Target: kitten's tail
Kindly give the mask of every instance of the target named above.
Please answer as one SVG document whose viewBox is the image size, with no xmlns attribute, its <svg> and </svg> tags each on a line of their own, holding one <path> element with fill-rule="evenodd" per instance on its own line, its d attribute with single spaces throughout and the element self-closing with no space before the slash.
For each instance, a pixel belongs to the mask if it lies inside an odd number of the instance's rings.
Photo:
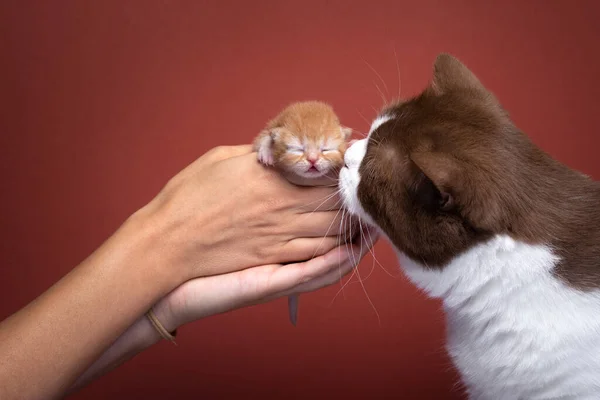
<svg viewBox="0 0 600 400">
<path fill-rule="evenodd" d="M 290 295 L 292 296 L 288 296 L 288 308 L 290 321 L 295 327 L 297 323 L 298 311 L 298 295 Z"/>
</svg>

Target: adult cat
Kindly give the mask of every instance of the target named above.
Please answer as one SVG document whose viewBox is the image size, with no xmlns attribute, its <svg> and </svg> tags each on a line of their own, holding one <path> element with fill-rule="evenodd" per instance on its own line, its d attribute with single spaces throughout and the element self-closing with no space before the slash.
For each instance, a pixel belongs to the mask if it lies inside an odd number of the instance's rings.
<svg viewBox="0 0 600 400">
<path fill-rule="evenodd" d="M 345 166 L 340 173 L 340 187 L 345 204 L 349 211 L 377 227 L 396 249 L 400 263 L 410 280 L 431 296 L 442 298 L 448 326 L 447 349 L 461 375 L 471 399 L 600 399 L 600 184 L 554 160 L 530 141 L 512 122 L 497 100 L 466 67 L 450 55 L 442 54 L 435 60 L 433 81 L 420 95 L 385 108 L 373 123 L 368 137 L 353 144 L 345 154 Z"/>
</svg>

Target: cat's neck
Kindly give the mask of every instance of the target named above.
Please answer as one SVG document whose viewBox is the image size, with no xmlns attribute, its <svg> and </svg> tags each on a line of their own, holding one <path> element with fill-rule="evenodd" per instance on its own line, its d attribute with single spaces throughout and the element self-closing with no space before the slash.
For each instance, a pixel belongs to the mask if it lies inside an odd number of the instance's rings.
<svg viewBox="0 0 600 400">
<path fill-rule="evenodd" d="M 534 245 L 521 242 L 505 235 L 497 235 L 487 241 L 477 245 L 456 257 L 447 265 L 443 268 L 429 268 L 399 252 L 398 259 L 406 274 L 413 283 L 432 297 L 443 299 L 446 307 L 455 308 L 477 296 L 482 296 L 490 301 L 494 301 L 494 297 L 509 293 L 511 289 L 536 282 L 542 277 L 548 275 L 558 260 L 549 247 L 544 245 Z M 498 291 L 493 288 L 499 289 L 499 284 L 503 289 Z"/>
<path fill-rule="evenodd" d="M 308 178 L 302 177 L 294 173 L 283 170 L 282 174 L 289 182 L 294 184 L 298 186 L 321 186 L 330 187 L 337 186 L 338 175 L 338 171 L 334 170 L 329 173 L 325 175 L 314 178 Z"/>
<path fill-rule="evenodd" d="M 527 174 L 522 192 L 514 194 L 513 210 L 517 210 L 509 235 L 514 238 L 530 244 L 543 244 L 549 246 L 560 259 L 554 271 L 555 275 L 575 288 L 586 290 L 600 288 L 600 183 L 556 161 L 540 150 L 533 149 L 523 169 Z"/>
</svg>

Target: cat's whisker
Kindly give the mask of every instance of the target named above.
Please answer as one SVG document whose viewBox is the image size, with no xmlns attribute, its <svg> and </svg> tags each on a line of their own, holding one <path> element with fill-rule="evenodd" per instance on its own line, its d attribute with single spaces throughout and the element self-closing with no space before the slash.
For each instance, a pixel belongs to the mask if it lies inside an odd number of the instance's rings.
<svg viewBox="0 0 600 400">
<path fill-rule="evenodd" d="M 345 294 L 344 289 L 348 286 L 351 281 L 354 274 L 351 274 L 347 281 L 346 281 L 336 293 L 332 299 L 329 305 L 329 307 L 331 307 L 341 292 L 342 292 L 345 299 Z"/>
<path fill-rule="evenodd" d="M 361 282 L 366 282 L 373 273 L 375 268 L 375 265 L 373 264 L 369 272 L 365 277 L 361 279 L 363 281 Z M 353 284 L 360 283 L 357 281 L 353 281 L 355 282 L 349 282 L 347 286 L 349 286 Z"/>
<path fill-rule="evenodd" d="M 337 212 L 334 218 L 330 224 L 328 228 L 319 245 L 312 256 L 311 259 L 314 258 L 319 249 L 322 245 L 324 241 L 327 237 L 331 229 L 334 224 L 335 220 L 339 214 L 342 209 L 341 207 Z"/>
<path fill-rule="evenodd" d="M 361 281 L 360 280 L 360 276 L 357 272 L 359 261 L 354 256 L 354 252 L 351 252 L 348 244 L 348 240 L 345 239 L 346 247 L 351 255 L 351 261 L 353 265 L 352 272 L 347 280 L 337 292 L 331 301 L 330 306 L 341 293 L 343 293 L 345 287 L 351 284 L 353 276 L 357 276 L 357 280 Z M 344 233 L 348 232 L 350 236 L 350 239 L 353 239 L 352 230 L 352 226 L 353 222 L 352 219 L 352 215 L 348 212 L 348 229 L 344 228 Z M 361 242 L 361 253 L 362 251 L 362 240 Z"/>
<path fill-rule="evenodd" d="M 389 276 L 393 278 L 398 278 L 396 277 L 400 276 L 401 272 L 399 271 L 397 275 L 394 275 L 387 270 L 378 260 L 375 255 L 374 243 L 370 230 L 366 230 L 369 236 L 369 241 L 371 245 L 370 250 L 374 263 L 377 263 L 385 273 Z"/>
<path fill-rule="evenodd" d="M 387 100 L 385 96 L 378 85 L 374 82 L 373 83 L 374 85 L 378 91 L 382 100 L 383 104 L 384 107 L 387 102 Z"/>
<path fill-rule="evenodd" d="M 354 129 L 353 128 L 353 132 L 357 133 L 364 138 L 368 137 L 367 136 L 367 133 L 364 133 L 358 130 Z M 365 118 L 365 122 L 366 121 L 368 125 L 369 123 Z M 361 115 L 362 117 L 362 114 Z M 364 120 L 364 117 L 363 118 Z"/>
<path fill-rule="evenodd" d="M 350 249 L 348 247 L 346 231 L 345 232 L 346 221 L 348 218 L 348 212 L 344 208 L 342 215 L 342 220 L 341 233 L 343 236 L 343 240 L 346 250 Z M 343 277 L 341 269 L 341 261 L 338 265 L 338 267 L 340 274 L 340 283 L 342 283 Z M 345 292 L 344 294 L 344 299 L 345 297 Z"/>
<path fill-rule="evenodd" d="M 341 292 L 342 293 L 343 293 L 344 298 L 346 298 L 344 289 L 352 283 L 352 279 L 355 275 L 355 267 L 357 266 L 353 266 L 353 271 L 348 278 L 348 280 L 342 284 L 341 288 L 337 291 L 330 303 L 329 306 L 333 305 L 333 304 Z"/>
<path fill-rule="evenodd" d="M 348 286 L 353 283 L 361 283 L 360 276 L 357 271 L 358 267 L 358 261 L 352 254 L 352 259 L 353 267 L 352 272 L 347 280 L 338 291 L 334 296 L 331 302 L 330 301 L 330 306 L 333 304 L 340 293 L 344 293 L 344 289 Z M 350 226 L 349 224 L 349 229 L 344 229 L 344 232 L 350 231 L 350 238 L 352 238 L 352 217 L 350 214 L 348 219 Z M 357 275 L 357 282 L 352 282 L 352 279 Z M 373 306 L 372 302 L 369 303 Z M 348 247 L 348 241 L 346 241 Z M 378 315 L 377 311 L 375 310 L 377 315 Z M 362 241 L 361 244 L 362 247 Z M 364 285 L 363 288 L 364 291 Z"/>
<path fill-rule="evenodd" d="M 337 183 L 338 182 L 338 178 L 337 177 L 325 175 L 325 176 L 321 177 L 323 178 Z"/>
<path fill-rule="evenodd" d="M 380 74 L 376 71 L 374 67 L 363 58 L 361 56 L 362 61 L 372 70 L 382 83 L 383 84 L 386 91 L 386 93 L 390 94 L 387 86 L 384 80 Z"/>
<path fill-rule="evenodd" d="M 361 117 L 365 122 L 368 125 L 372 124 L 371 123 L 360 111 L 360 109 L 359 111 L 357 107 L 356 110 Z"/>
<path fill-rule="evenodd" d="M 348 243 L 347 231 L 346 227 L 346 223 L 350 221 L 351 215 L 344 209 L 342 216 L 342 228 L 344 243 L 348 252 L 350 252 L 350 249 Z M 343 283 L 342 284 L 343 277 L 340 269 L 340 282 L 342 286 L 334 296 L 329 305 L 330 308 L 333 303 L 340 293 L 343 293 L 345 299 L 345 294 L 344 289 L 347 284 L 352 278 L 354 274 L 354 269 L 346 283 Z M 338 267 L 341 268 L 341 262 Z"/>
<path fill-rule="evenodd" d="M 302 207 L 297 207 L 297 211 L 298 210 L 307 206 L 315 203 L 321 201 L 321 203 L 312 211 L 307 215 L 312 215 L 312 213 L 316 212 L 319 208 L 320 207 L 337 195 L 341 193 L 339 189 L 332 194 L 320 199 L 302 205 Z M 340 200 L 338 200 L 338 204 Z"/>
<path fill-rule="evenodd" d="M 360 274 L 358 270 L 358 264 L 356 267 L 357 275 L 362 287 L 366 297 L 368 301 L 372 307 L 377 317 L 379 325 L 381 326 L 381 321 L 380 316 L 375 306 L 367 292 L 362 280 L 361 279 Z M 361 239 L 365 238 L 364 237 L 363 228 L 360 218 L 358 218 L 359 226 L 361 237 Z M 361 241 L 361 246 L 360 250 L 362 254 L 363 246 L 363 241 L 362 239 Z"/>
<path fill-rule="evenodd" d="M 366 282 L 368 279 L 373 273 L 375 269 L 375 264 L 373 261 L 371 268 L 369 272 L 366 276 L 367 277 L 362 278 L 362 282 Z"/>
<path fill-rule="evenodd" d="M 347 218 L 344 222 L 343 230 L 344 234 L 344 240 L 346 247 L 347 251 L 352 255 L 352 260 L 353 265 L 352 272 L 346 282 L 342 284 L 342 287 L 338 291 L 331 301 L 330 306 L 331 306 L 340 293 L 344 293 L 344 288 L 349 284 L 356 273 L 357 262 L 349 246 L 346 234 L 349 230 L 350 238 L 352 238 L 352 228 L 351 230 L 352 224 L 352 215 L 349 213 L 347 213 Z M 346 221 L 348 221 L 348 228 L 346 228 Z M 344 296 L 345 298 L 345 293 Z"/>
<path fill-rule="evenodd" d="M 349 221 L 349 233 L 350 239 L 353 243 L 355 239 L 353 233 L 352 235 L 352 230 L 353 224 L 351 218 Z M 352 258 L 352 262 L 355 268 L 358 264 L 356 258 L 354 255 L 354 252 L 350 252 Z"/>
<path fill-rule="evenodd" d="M 370 136 L 368 140 L 374 144 L 379 145 L 381 145 L 382 142 L 381 141 L 376 139 L 372 136 Z"/>
<path fill-rule="evenodd" d="M 394 45 L 393 50 L 394 54 L 396 63 L 397 70 L 398 88 L 398 100 L 400 100 L 401 96 L 401 75 L 400 71 L 399 62 L 396 51 L 395 47 Z"/>
<path fill-rule="evenodd" d="M 332 212 L 334 209 L 335 211 L 335 207 L 337 207 L 342 201 L 341 197 L 339 200 L 334 203 Z M 318 210 L 318 206 L 317 209 L 316 209 L 311 212 L 307 214 L 302 214 L 305 216 L 309 216 L 311 215 Z M 338 213 L 341 208 L 341 206 L 339 210 L 338 208 Z"/>
</svg>

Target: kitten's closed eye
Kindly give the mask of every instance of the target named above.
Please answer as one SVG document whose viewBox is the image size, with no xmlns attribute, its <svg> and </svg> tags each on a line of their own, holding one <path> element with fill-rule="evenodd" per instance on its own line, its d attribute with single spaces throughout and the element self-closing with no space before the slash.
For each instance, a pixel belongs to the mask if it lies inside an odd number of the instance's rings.
<svg viewBox="0 0 600 400">
<path fill-rule="evenodd" d="M 304 148 L 303 146 L 295 145 L 287 145 L 286 148 L 289 153 L 296 154 L 303 154 L 304 152 Z"/>
</svg>

